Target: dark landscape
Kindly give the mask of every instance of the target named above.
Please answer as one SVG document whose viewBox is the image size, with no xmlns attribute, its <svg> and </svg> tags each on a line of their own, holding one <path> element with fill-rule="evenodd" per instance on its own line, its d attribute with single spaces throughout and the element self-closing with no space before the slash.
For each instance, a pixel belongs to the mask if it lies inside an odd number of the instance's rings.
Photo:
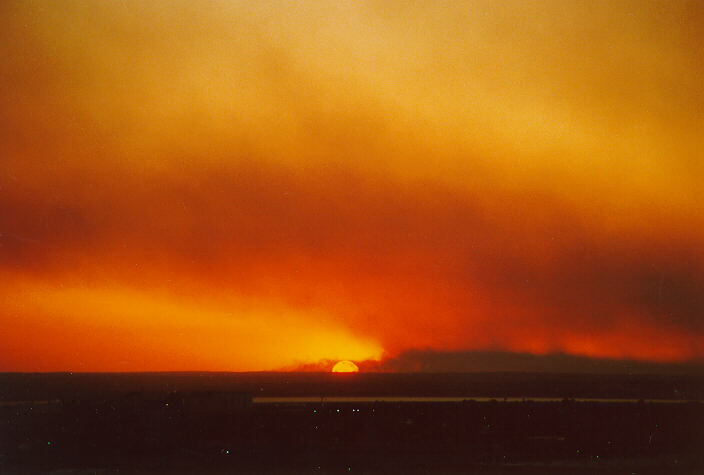
<svg viewBox="0 0 704 475">
<path fill-rule="evenodd" d="M 1 374 L 0 469 L 3 473 L 333 473 L 622 473 L 626 474 L 699 473 L 704 469 L 704 407 L 701 402 L 703 385 L 701 376 L 607 375 L 569 375 L 517 373 L 438 374 L 210 373 L 78 374 Z M 413 396 L 412 402 L 392 399 Z"/>
</svg>

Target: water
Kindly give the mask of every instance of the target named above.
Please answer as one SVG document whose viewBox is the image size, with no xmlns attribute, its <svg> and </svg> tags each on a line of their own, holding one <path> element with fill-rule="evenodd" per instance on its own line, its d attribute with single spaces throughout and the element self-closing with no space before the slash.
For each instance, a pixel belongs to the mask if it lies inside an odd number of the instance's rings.
<svg viewBox="0 0 704 475">
<path fill-rule="evenodd" d="M 538 397 L 527 398 L 515 397 L 498 398 L 494 397 L 416 397 L 392 396 L 370 397 L 343 396 L 323 397 L 301 396 L 303 397 L 253 397 L 253 404 L 291 404 L 328 403 L 363 403 L 386 402 L 427 402 L 432 403 L 473 401 L 480 402 L 489 402 L 493 400 L 503 402 L 522 402 L 526 401 L 539 402 L 562 402 L 564 398 Z M 641 399 L 629 398 L 572 398 L 571 401 L 580 402 L 623 403 L 638 403 Z M 644 403 L 664 403 L 669 404 L 695 402 L 703 402 L 678 399 L 642 399 Z"/>
</svg>

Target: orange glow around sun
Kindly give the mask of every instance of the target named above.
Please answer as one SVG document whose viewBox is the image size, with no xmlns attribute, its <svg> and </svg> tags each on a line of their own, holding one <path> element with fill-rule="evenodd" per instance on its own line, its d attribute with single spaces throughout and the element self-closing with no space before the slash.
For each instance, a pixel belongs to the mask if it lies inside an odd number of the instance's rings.
<svg viewBox="0 0 704 475">
<path fill-rule="evenodd" d="M 681 363 L 704 359 L 704 200 L 700 197 L 704 176 L 704 82 L 702 2 L 674 1 L 409 2 L 400 0 L 361 2 L 232 2 L 146 1 L 94 2 L 0 1 L 0 302 L 0 371 L 262 371 L 309 367 L 328 372 L 332 362 L 348 358 L 368 373 L 404 352 L 423 351 L 429 355 L 487 351 Z"/>
</svg>

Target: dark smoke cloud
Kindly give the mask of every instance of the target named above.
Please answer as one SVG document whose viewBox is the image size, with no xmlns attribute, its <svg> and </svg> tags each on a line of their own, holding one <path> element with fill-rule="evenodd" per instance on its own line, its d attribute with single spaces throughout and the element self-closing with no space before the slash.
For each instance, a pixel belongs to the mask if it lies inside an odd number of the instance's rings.
<svg viewBox="0 0 704 475">
<path fill-rule="evenodd" d="M 391 353 L 418 346 L 449 350 L 503 348 L 509 331 L 517 341 L 522 333 L 556 341 L 567 331 L 598 335 L 613 328 L 644 326 L 662 330 L 662 341 L 667 341 L 672 330 L 686 336 L 672 352 L 701 357 L 704 326 L 704 267 L 696 240 L 683 229 L 605 237 L 599 227 L 589 227 L 561 201 L 542 196 L 503 195 L 504 205 L 495 205 L 499 192 L 488 198 L 477 193 L 451 191 L 435 185 L 375 181 L 341 170 L 306 177 L 261 166 L 241 166 L 236 169 L 194 168 L 183 165 L 180 174 L 116 174 L 64 173 L 43 193 L 29 193 L 23 185 L 8 180 L 0 207 L 4 225 L 0 237 L 0 267 L 54 275 L 69 272 L 83 264 L 105 270 L 110 278 L 135 279 L 143 286 L 153 270 L 152 284 L 158 284 L 166 266 L 169 282 L 183 277 L 227 289 L 275 295 L 299 305 L 330 307 L 333 298 L 334 310 L 354 330 L 377 337 Z M 249 287 L 257 279 L 263 283 L 257 290 Z M 557 344 L 547 351 L 565 351 Z"/>
<path fill-rule="evenodd" d="M 396 372 L 477 372 L 494 371 L 517 372 L 587 373 L 592 374 L 704 374 L 704 359 L 701 358 L 683 363 L 657 363 L 628 360 L 620 360 L 601 358 L 591 358 L 557 353 L 544 355 L 539 355 L 498 351 L 470 351 L 448 352 L 428 350 L 408 350 L 396 356 L 384 359 L 380 362 L 368 361 L 357 363 L 361 371 Z M 322 362 L 318 365 L 311 365 L 301 369 L 310 370 L 323 370 L 329 366 L 331 362 Z"/>
</svg>

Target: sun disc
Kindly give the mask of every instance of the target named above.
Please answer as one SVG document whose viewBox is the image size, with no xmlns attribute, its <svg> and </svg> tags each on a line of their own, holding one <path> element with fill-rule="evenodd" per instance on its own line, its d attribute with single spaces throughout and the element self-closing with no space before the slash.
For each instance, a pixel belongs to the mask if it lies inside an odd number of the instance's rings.
<svg viewBox="0 0 704 475">
<path fill-rule="evenodd" d="M 346 373 L 359 372 L 359 369 L 357 365 L 351 361 L 346 360 L 336 363 L 332 369 L 332 372 L 337 373 Z"/>
</svg>

